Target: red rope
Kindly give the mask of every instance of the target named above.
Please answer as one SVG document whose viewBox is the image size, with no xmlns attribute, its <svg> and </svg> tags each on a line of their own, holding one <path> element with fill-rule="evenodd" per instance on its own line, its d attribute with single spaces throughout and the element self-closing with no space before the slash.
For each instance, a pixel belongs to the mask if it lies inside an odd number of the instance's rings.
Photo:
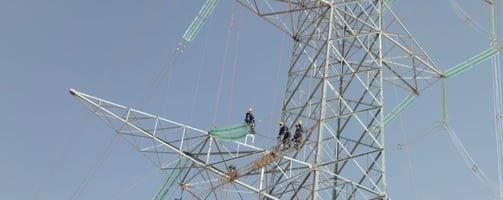
<svg viewBox="0 0 503 200">
<path fill-rule="evenodd" d="M 241 6 L 239 19 L 236 36 L 237 36 L 236 41 L 235 47 L 235 51 L 233 51 L 237 53 L 234 54 L 233 65 L 232 77 L 230 86 L 229 102 L 228 106 L 227 121 L 228 124 L 232 122 L 229 121 L 233 118 L 231 117 L 233 100 L 235 82 L 236 76 L 236 70 L 237 64 L 238 52 L 240 41 L 240 33 L 242 16 L 243 10 Z"/>
<path fill-rule="evenodd" d="M 274 90 L 274 94 L 276 94 L 277 95 L 272 95 L 271 112 L 271 117 L 274 116 L 275 116 L 276 107 L 275 107 L 279 94 L 279 84 L 280 70 L 283 64 L 283 60 L 285 41 L 285 36 L 284 34 L 281 41 L 281 45 L 279 53 L 279 59 L 276 70 L 276 74 Z M 279 121 L 281 116 L 279 116 L 275 122 L 269 123 L 268 132 L 272 132 L 273 130 L 276 126 Z"/>
<path fill-rule="evenodd" d="M 222 64 L 220 78 L 218 89 L 217 96 L 215 104 L 215 109 L 213 121 L 213 126 L 215 126 L 216 120 L 218 113 L 219 108 L 221 91 L 223 82 L 226 63 L 228 53 L 230 37 L 230 34 L 232 31 L 233 26 L 234 22 L 234 14 L 235 4 L 234 2 L 232 9 L 232 13 L 231 18 L 229 24 L 229 28 L 227 34 L 226 44 L 225 46 L 223 62 Z"/>
</svg>

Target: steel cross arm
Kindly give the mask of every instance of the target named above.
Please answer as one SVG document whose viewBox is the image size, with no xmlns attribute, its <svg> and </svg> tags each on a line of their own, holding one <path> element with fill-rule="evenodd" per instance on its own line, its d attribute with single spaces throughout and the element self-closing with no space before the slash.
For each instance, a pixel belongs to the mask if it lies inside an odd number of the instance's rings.
<svg viewBox="0 0 503 200">
<path fill-rule="evenodd" d="M 184 124 L 170 120 L 160 117 L 155 116 L 144 112 L 140 111 L 121 105 L 102 99 L 83 93 L 74 89 L 70 89 L 69 93 L 74 96 L 78 97 L 82 100 L 84 100 L 89 103 L 97 107 L 98 108 L 102 107 L 101 106 L 88 99 L 94 99 L 97 101 L 106 103 L 119 107 L 140 113 L 149 116 L 153 118 L 157 118 L 166 122 L 174 124 L 181 127 L 187 128 L 191 130 L 195 131 L 208 136 L 209 137 L 208 133 L 206 131 Z M 260 151 L 266 151 L 265 149 L 261 148 L 251 145 L 237 141 L 232 141 L 235 143 L 255 150 Z M 123 119 L 121 117 L 117 116 L 119 119 Z M 102 109 L 102 110 L 107 111 L 106 109 Z"/>
<path fill-rule="evenodd" d="M 191 156 L 180 150 L 171 144 L 168 143 L 160 139 L 146 131 L 134 124 L 133 124 L 127 120 L 124 119 L 114 113 L 90 100 L 87 98 L 83 94 L 71 88 L 70 93 L 73 95 L 87 102 L 92 105 L 93 105 L 98 109 L 104 111 L 118 120 L 129 126 L 134 128 L 148 137 L 153 139 L 162 144 L 168 147 L 177 153 L 189 159 L 195 163 L 201 166 L 205 167 L 207 165 L 205 164 L 199 160 L 195 159 Z M 212 169 L 213 172 L 219 175 L 225 176 L 226 175 L 219 170 L 214 170 Z M 204 133 L 204 131 L 197 129 L 193 129 L 198 130 L 202 133 Z"/>
<path fill-rule="evenodd" d="M 95 112 L 99 110 L 103 111 L 107 115 L 134 129 L 140 133 L 144 135 L 142 137 L 149 138 L 166 147 L 178 154 L 190 160 L 197 165 L 202 167 L 204 169 L 208 170 L 221 177 L 228 177 L 228 175 L 222 171 L 213 166 L 214 163 L 210 165 L 205 163 L 204 161 L 198 158 L 193 156 L 190 152 L 181 151 L 182 147 L 177 147 L 171 143 L 167 142 L 153 134 L 135 124 L 131 122 L 128 115 L 124 118 L 111 111 L 105 107 L 100 104 L 104 103 L 115 106 L 123 109 L 127 109 L 128 113 L 131 111 L 140 112 L 136 110 L 108 101 L 77 91 L 73 89 L 70 89 L 70 93 L 75 97 L 76 97 L 80 100 L 85 102 L 93 107 L 91 110 Z M 233 182 L 238 184 L 247 189 L 268 198 L 273 199 L 279 199 L 269 194 L 264 191 L 266 190 L 261 190 L 254 187 L 240 180 L 234 180 Z M 145 113 L 141 112 L 143 114 L 150 117 L 154 118 L 158 120 L 166 120 L 166 121 L 177 125 L 181 127 L 187 128 L 197 132 L 207 137 L 212 137 L 205 131 L 179 123 Z M 239 142 L 234 142 L 243 145 L 256 150 L 260 152 L 268 152 L 267 150 L 256 147 Z M 309 164 L 292 158 L 282 157 L 294 161 L 310 166 Z M 115 130 L 119 133 L 121 131 Z M 135 135 L 134 137 L 141 137 Z"/>
</svg>

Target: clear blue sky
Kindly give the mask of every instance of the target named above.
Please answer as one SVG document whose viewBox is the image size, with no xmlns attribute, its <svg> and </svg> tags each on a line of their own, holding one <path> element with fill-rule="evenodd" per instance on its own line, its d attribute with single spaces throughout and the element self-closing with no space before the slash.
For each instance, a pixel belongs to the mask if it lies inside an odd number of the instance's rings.
<svg viewBox="0 0 503 200">
<path fill-rule="evenodd" d="M 214 14 L 194 42 L 187 47 L 170 72 L 156 85 L 154 81 L 162 70 L 185 30 L 205 1 L 118 1 L 9 0 L 0 2 L 0 93 L 1 126 L 0 155 L 0 199 L 132 199 L 149 199 L 158 191 L 166 176 L 67 92 L 70 88 L 202 129 L 241 121 L 248 106 L 253 106 L 263 133 L 274 133 L 281 106 L 290 54 L 291 39 L 233 1 L 222 0 Z M 386 159 L 388 192 L 392 199 L 492 199 L 494 194 L 487 190 L 464 163 L 445 131 L 430 131 L 442 119 L 441 86 L 439 82 L 423 93 L 409 109 L 386 130 Z M 489 47 L 489 36 L 484 30 L 471 28 L 473 21 L 462 19 L 449 1 L 428 0 L 419 2 L 397 1 L 393 9 L 442 71 Z M 496 182 L 497 171 L 490 62 L 485 62 L 465 73 L 448 80 L 449 116 L 450 124 L 480 167 Z M 489 29 L 489 10 L 485 1 L 458 0 L 463 9 L 485 28 Z M 393 91 L 385 91 L 386 99 L 397 102 Z M 155 85 L 155 92 L 146 92 Z M 503 27 L 501 19 L 497 26 Z"/>
</svg>

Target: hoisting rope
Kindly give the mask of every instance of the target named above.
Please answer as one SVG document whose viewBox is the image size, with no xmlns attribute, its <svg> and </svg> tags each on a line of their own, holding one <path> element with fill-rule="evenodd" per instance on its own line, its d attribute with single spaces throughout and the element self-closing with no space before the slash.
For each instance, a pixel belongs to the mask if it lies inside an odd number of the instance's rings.
<svg viewBox="0 0 503 200">
<path fill-rule="evenodd" d="M 412 180 L 413 193 L 415 197 L 414 199 L 418 200 L 419 199 L 417 189 L 416 179 L 415 172 L 411 158 L 410 147 L 406 147 L 405 149 L 407 157 L 407 163 L 409 168 L 410 176 Z M 380 128 L 386 126 L 390 121 L 390 117 L 387 116 L 394 116 L 391 118 L 396 118 L 401 112 L 399 108 L 403 108 L 404 109 L 409 106 L 412 102 L 412 97 L 415 97 L 413 98 L 414 100 L 416 95 L 412 93 L 413 94 L 409 95 L 401 104 L 404 106 L 398 106 L 390 113 L 395 113 L 392 115 L 387 115 L 384 120 L 383 124 L 385 125 L 381 126 L 377 126 Z M 407 143 L 409 140 L 406 133 L 409 132 L 405 130 L 405 127 L 402 119 L 400 117 L 399 122 L 400 120 L 400 125 L 402 136 L 404 142 Z M 395 98 L 398 102 L 398 93 L 397 88 L 394 88 Z"/>
<path fill-rule="evenodd" d="M 112 199 L 114 200 L 118 200 L 125 199 L 125 196 L 127 196 L 127 192 L 128 193 L 136 187 L 141 184 L 142 184 L 154 175 L 157 176 L 161 173 L 163 172 L 159 171 L 159 168 L 155 167 L 149 172 L 149 173 L 138 179 L 132 184 L 128 187 L 124 189 L 120 192 L 115 195 Z"/>
<path fill-rule="evenodd" d="M 56 161 L 54 161 L 48 173 L 44 178 L 42 182 L 37 189 L 34 194 L 32 199 L 35 200 L 39 199 L 40 194 L 44 191 L 47 184 L 57 172 L 59 167 L 62 165 L 67 158 L 68 155 L 71 151 L 73 146 L 79 141 L 84 129 L 88 124 L 89 120 L 86 121 L 81 123 L 79 128 L 77 128 L 75 132 L 71 135 L 70 139 L 66 141 L 64 146 Z"/>
<path fill-rule="evenodd" d="M 218 113 L 220 101 L 221 91 L 224 78 L 224 75 L 227 57 L 229 48 L 230 36 L 233 28 L 234 22 L 234 16 L 235 4 L 233 4 L 232 11 L 231 20 L 230 18 L 229 26 L 226 39 L 224 52 L 223 61 L 221 68 L 220 78 L 219 83 L 218 89 L 216 97 L 215 108 L 213 120 L 212 125 L 215 125 Z"/>
<path fill-rule="evenodd" d="M 209 17 L 214 11 L 216 7 L 220 0 L 207 0 L 193 21 L 184 34 L 181 40 L 173 51 L 166 64 L 162 68 L 160 73 L 157 73 L 156 77 L 150 85 L 145 94 L 145 98 L 142 103 L 147 102 L 154 92 L 158 87 L 163 79 L 169 76 L 169 73 L 174 66 L 177 60 L 183 52 L 187 45 L 192 42 L 197 35 L 198 34 Z"/>
<path fill-rule="evenodd" d="M 80 184 L 76 191 L 74 191 L 74 192 L 71 199 L 78 199 L 80 195 L 84 190 L 100 168 L 104 162 L 108 157 L 119 140 L 119 135 L 114 135 L 113 138 L 107 146 L 106 148 L 99 159 L 97 160 L 96 161 L 91 170 Z"/>
<path fill-rule="evenodd" d="M 134 38 L 133 43 L 130 44 L 128 49 L 124 56 L 124 58 L 120 60 L 116 67 L 116 73 L 112 75 L 112 77 L 108 79 L 108 83 L 104 84 L 104 93 L 107 93 L 108 90 L 111 83 L 115 78 L 121 71 L 127 61 L 136 50 L 139 46 L 140 40 L 145 34 L 149 28 L 152 24 L 154 20 L 159 14 L 162 7 L 163 1 L 159 0 L 154 6 L 153 12 L 149 12 L 148 16 L 145 19 L 141 24 L 140 28 Z M 104 151 L 103 151 L 100 159 L 96 161 L 91 170 L 81 183 L 73 195 L 74 199 L 77 199 L 85 188 L 108 157 L 110 153 L 115 147 L 118 142 L 117 135 L 112 138 L 112 139 Z"/>
<path fill-rule="evenodd" d="M 154 20 L 160 12 L 162 5 L 164 1 L 158 0 L 155 4 L 151 12 L 147 15 L 133 38 L 132 42 L 128 44 L 128 47 L 126 51 L 118 61 L 113 71 L 114 73 L 108 78 L 106 83 L 103 85 L 103 89 L 102 93 L 107 93 L 110 89 L 111 84 L 122 71 L 125 65 L 132 56 L 139 46 L 141 39 L 145 34 L 151 25 Z M 47 183 L 56 172 L 59 167 L 63 162 L 71 151 L 72 146 L 79 141 L 81 134 L 83 129 L 81 127 L 64 146 L 63 150 L 58 159 L 54 163 L 51 167 L 49 172 L 43 180 L 42 184 L 38 188 L 35 193 L 33 197 L 34 200 L 38 199 L 40 194 L 44 190 Z M 75 194 L 80 193 L 88 183 L 84 184 L 84 181 L 89 182 L 91 178 L 92 174 L 88 174 L 78 188 L 76 189 Z M 113 148 L 118 143 L 112 143 L 111 141 L 102 154 L 103 158 L 107 152 L 106 151 Z M 96 171 L 98 166 L 101 166 L 105 159 L 101 159 L 101 161 L 96 163 L 92 168 Z M 114 141 L 115 137 L 111 139 Z"/>
<path fill-rule="evenodd" d="M 170 199 L 175 193 L 168 197 L 166 196 L 173 185 L 177 179 L 181 179 L 178 181 L 181 182 L 182 181 L 180 175 L 182 170 L 186 168 L 189 163 L 184 159 L 183 163 L 179 163 L 182 158 L 178 158 L 174 163 L 176 163 L 175 167 L 170 170 L 168 176 L 167 174 L 167 179 L 153 198 L 155 200 Z M 199 70 L 197 75 L 196 86 L 195 91 L 194 89 L 194 94 L 190 111 L 188 124 L 191 124 L 194 115 L 197 99 L 198 101 L 198 95 L 201 77 L 205 61 L 206 50 L 206 46 L 208 39 L 207 34 L 204 41 L 203 54 L 201 57 L 202 58 L 199 66 Z M 173 163 L 170 163 L 168 166 L 172 165 Z M 181 197 L 178 199 L 182 199 Z"/>
<path fill-rule="evenodd" d="M 232 110 L 233 99 L 235 82 L 236 76 L 237 61 L 239 49 L 240 39 L 241 22 L 242 18 L 243 11 L 243 7 L 240 7 L 240 14 L 237 28 L 236 37 L 235 49 L 234 52 L 235 52 L 233 60 L 232 71 L 232 77 L 230 86 L 229 99 L 228 108 L 227 119 L 227 123 L 230 123 L 231 121 L 234 117 L 231 116 Z"/>
<path fill-rule="evenodd" d="M 161 73 L 158 73 L 158 75 L 147 91 L 145 101 L 147 101 L 151 94 L 159 85 L 162 80 L 169 75 L 169 71 L 174 65 L 179 56 L 182 54 L 188 44 L 191 43 L 198 34 L 210 16 L 214 11 L 220 0 L 207 0 L 197 15 L 183 35 L 181 40 L 176 47 L 168 61 L 167 65 L 163 69 Z M 154 199 L 164 199 L 169 190 L 176 180 L 180 175 L 182 168 L 181 166 L 185 167 L 187 163 L 185 159 L 180 164 L 180 158 L 177 163 L 175 168 L 171 170 L 167 180 L 161 188 L 159 192 L 155 195 Z M 198 76 L 198 83 L 199 81 L 202 69 L 202 65 L 201 65 Z M 198 88 L 196 88 L 195 94 L 196 96 L 198 92 Z M 194 108 L 194 106 L 192 106 L 191 119 Z M 194 98 L 193 105 L 194 103 L 196 98 Z"/>
<path fill-rule="evenodd" d="M 280 96 L 279 88 L 280 72 L 283 65 L 283 58 L 285 46 L 286 34 L 282 33 L 283 36 L 281 40 L 281 44 L 279 54 L 278 64 L 277 64 L 276 68 L 274 88 L 274 93 L 272 93 L 276 95 L 271 95 L 271 108 L 270 119 L 278 119 L 282 116 L 276 117 L 273 116 L 277 116 L 276 111 L 277 109 L 275 105 L 277 105 L 277 100 Z M 268 132 L 272 132 L 273 130 L 273 125 L 274 125 L 278 124 L 275 122 L 271 122 L 271 120 L 269 120 L 270 122 L 268 127 L 266 131 Z M 276 127 L 275 125 L 274 128 Z"/>
<path fill-rule="evenodd" d="M 115 81 L 117 76 L 122 72 L 122 70 L 133 56 L 139 47 L 143 38 L 144 38 L 146 34 L 154 23 L 161 12 L 164 2 L 163 0 L 157 0 L 153 6 L 151 11 L 147 12 L 147 15 L 143 21 L 141 22 L 137 32 L 134 35 L 131 41 L 127 46 L 126 50 L 119 60 L 114 70 L 115 73 L 110 76 L 107 80 L 108 82 L 103 85 L 103 94 L 107 94 L 110 89 L 111 83 Z"/>
</svg>

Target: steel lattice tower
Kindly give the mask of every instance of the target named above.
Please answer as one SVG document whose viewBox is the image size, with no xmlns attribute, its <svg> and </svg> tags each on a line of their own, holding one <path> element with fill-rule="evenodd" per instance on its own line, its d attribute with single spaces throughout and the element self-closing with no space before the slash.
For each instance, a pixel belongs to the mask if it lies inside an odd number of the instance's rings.
<svg viewBox="0 0 503 200">
<path fill-rule="evenodd" d="M 419 91 L 443 75 L 439 71 L 390 10 L 389 2 L 374 0 L 353 1 L 335 0 L 327 1 L 319 0 L 313 1 L 300 0 L 296 1 L 239 1 L 244 5 L 257 14 L 291 36 L 293 40 L 293 49 L 283 107 L 283 120 L 292 124 L 299 119 L 316 125 L 316 130 L 307 137 L 314 143 L 308 146 L 310 153 L 305 157 L 295 157 L 313 165 L 313 172 L 306 174 L 306 184 L 297 186 L 297 191 L 308 195 L 315 199 L 386 199 L 386 189 L 384 159 L 384 143 L 383 130 L 384 118 L 383 83 L 388 81 L 417 95 Z"/>
<path fill-rule="evenodd" d="M 236 0 L 240 3 L 290 36 L 294 42 L 282 110 L 282 121 L 291 126 L 301 119 L 308 129 L 305 144 L 299 149 L 293 149 L 282 152 L 273 152 L 270 148 L 238 142 L 220 141 L 203 130 L 126 107 L 73 90 L 69 91 L 90 107 L 93 112 L 102 118 L 119 134 L 123 136 L 162 170 L 168 174 L 168 180 L 163 188 L 168 192 L 187 194 L 192 199 L 249 199 L 253 198 L 266 199 L 387 199 L 384 158 L 384 127 L 393 117 L 387 118 L 384 107 L 401 109 L 402 104 L 392 105 L 384 103 L 384 88 L 395 85 L 411 95 L 404 101 L 409 102 L 423 90 L 444 76 L 393 13 L 388 2 L 380 0 L 329 1 L 314 0 L 283 1 L 279 0 Z M 232 163 L 239 163 L 236 175 L 227 171 Z"/>
</svg>

